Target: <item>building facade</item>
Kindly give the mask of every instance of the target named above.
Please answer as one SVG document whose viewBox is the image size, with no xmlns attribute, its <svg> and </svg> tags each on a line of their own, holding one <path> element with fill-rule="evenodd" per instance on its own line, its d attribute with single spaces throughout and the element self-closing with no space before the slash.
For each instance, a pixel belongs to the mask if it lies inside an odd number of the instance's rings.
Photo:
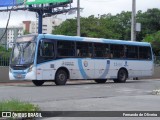
<svg viewBox="0 0 160 120">
<path fill-rule="evenodd" d="M 24 31 L 23 33 L 23 27 L 11 27 L 13 28 L 8 28 L 7 33 L 7 44 L 9 48 L 12 48 L 14 40 L 18 37 L 22 35 L 23 35 Z"/>
<path fill-rule="evenodd" d="M 47 34 L 45 33 L 50 34 L 52 33 L 52 30 L 54 30 L 54 27 L 59 25 L 63 22 L 62 19 L 50 17 L 45 17 L 47 18 L 43 18 L 42 30 L 42 34 L 43 33 Z M 38 33 L 38 21 L 23 21 L 23 28 L 25 32 L 26 30 L 26 33 L 32 33 L 30 34 Z"/>
<path fill-rule="evenodd" d="M 0 37 L 2 37 L 0 43 L 0 44 L 6 48 L 6 49 L 11 48 L 12 48 L 14 40 L 19 36 L 23 35 L 23 27 L 11 27 L 7 28 L 7 30 L 6 32 L 6 28 L 0 28 Z"/>
<path fill-rule="evenodd" d="M 5 46 L 6 48 L 7 42 L 7 32 L 4 31 L 7 29 L 3 28 L 0 28 L 0 45 Z"/>
<path fill-rule="evenodd" d="M 8 26 L 7 31 L 6 30 L 5 32 L 6 28 L 0 28 L 0 39 L 1 37 L 0 44 L 3 45 L 6 49 L 11 48 L 12 48 L 14 40 L 19 36 L 23 35 L 24 34 L 34 34 L 38 33 L 38 21 L 23 21 L 21 25 L 16 27 L 9 27 Z M 51 34 L 55 27 L 56 26 L 60 25 L 63 22 L 62 19 L 50 17 L 45 17 L 47 18 L 43 18 L 42 34 L 43 33 L 47 34 L 45 33 Z"/>
</svg>

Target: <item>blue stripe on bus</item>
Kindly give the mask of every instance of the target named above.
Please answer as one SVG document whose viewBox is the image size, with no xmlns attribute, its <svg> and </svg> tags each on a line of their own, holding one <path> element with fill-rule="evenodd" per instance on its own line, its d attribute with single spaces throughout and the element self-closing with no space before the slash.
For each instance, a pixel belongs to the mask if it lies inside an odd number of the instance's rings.
<svg viewBox="0 0 160 120">
<path fill-rule="evenodd" d="M 86 79 L 90 77 L 88 76 L 83 68 L 82 61 L 82 59 L 78 59 L 78 64 L 81 75 L 82 75 L 83 79 Z"/>
<path fill-rule="evenodd" d="M 110 67 L 110 60 L 107 60 L 106 63 L 106 67 L 104 73 L 98 78 L 106 78 L 107 75 L 109 71 Z"/>
</svg>

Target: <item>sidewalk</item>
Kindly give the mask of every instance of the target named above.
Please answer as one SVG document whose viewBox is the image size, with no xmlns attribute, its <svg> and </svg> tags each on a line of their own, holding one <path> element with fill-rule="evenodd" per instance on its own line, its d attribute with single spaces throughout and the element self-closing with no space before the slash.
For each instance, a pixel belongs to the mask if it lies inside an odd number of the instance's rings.
<svg viewBox="0 0 160 120">
<path fill-rule="evenodd" d="M 0 82 L 0 86 L 9 86 L 22 85 L 29 85 L 33 84 L 32 81 L 13 81 L 9 82 Z"/>
</svg>

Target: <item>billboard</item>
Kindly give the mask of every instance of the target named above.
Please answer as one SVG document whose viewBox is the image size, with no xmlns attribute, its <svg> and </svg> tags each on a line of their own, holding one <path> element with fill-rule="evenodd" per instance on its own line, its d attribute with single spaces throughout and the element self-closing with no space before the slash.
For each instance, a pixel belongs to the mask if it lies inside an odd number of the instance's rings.
<svg viewBox="0 0 160 120">
<path fill-rule="evenodd" d="M 0 0 L 0 7 L 14 6 L 24 4 L 24 0 Z"/>
<path fill-rule="evenodd" d="M 54 3 L 67 2 L 72 1 L 70 0 L 26 0 L 26 4 L 28 5 L 35 4 L 41 4 Z"/>
</svg>

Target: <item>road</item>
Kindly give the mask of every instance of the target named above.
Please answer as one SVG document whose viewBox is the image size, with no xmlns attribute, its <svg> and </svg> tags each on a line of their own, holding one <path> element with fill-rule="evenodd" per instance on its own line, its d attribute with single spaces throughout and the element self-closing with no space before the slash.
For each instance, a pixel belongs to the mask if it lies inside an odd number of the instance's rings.
<svg viewBox="0 0 160 120">
<path fill-rule="evenodd" d="M 37 87 L 29 83 L 25 84 L 0 84 L 0 100 L 3 100 L 15 98 L 24 101 L 28 101 L 35 104 L 39 105 L 42 111 L 159 111 L 160 109 L 160 95 L 153 95 L 152 92 L 154 90 L 160 89 L 160 80 L 156 79 L 158 80 L 130 80 L 125 83 L 113 83 L 112 81 L 108 81 L 104 84 L 97 84 L 92 81 L 81 81 L 75 82 L 75 81 L 67 83 L 67 85 L 63 86 L 57 86 L 53 83 L 47 83 L 41 87 Z"/>
</svg>

